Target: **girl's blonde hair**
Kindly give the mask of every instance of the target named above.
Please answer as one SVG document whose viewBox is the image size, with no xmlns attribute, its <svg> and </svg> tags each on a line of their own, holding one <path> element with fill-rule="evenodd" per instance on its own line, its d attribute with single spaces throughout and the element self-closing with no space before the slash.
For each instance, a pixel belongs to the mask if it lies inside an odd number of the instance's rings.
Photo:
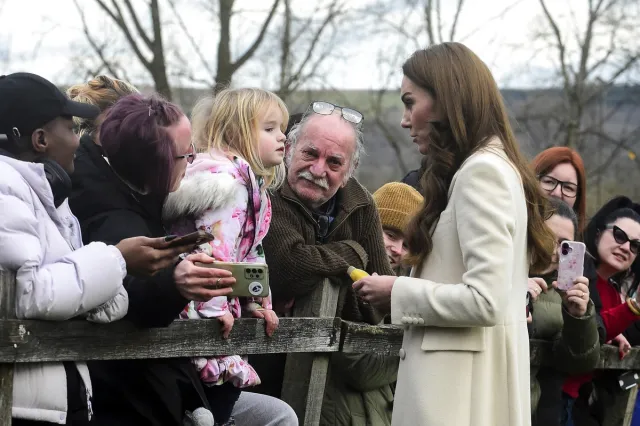
<svg viewBox="0 0 640 426">
<path fill-rule="evenodd" d="M 67 90 L 67 94 L 71 100 L 92 105 L 98 107 L 102 113 L 115 104 L 121 98 L 133 94 L 138 94 L 139 92 L 134 86 L 125 81 L 111 78 L 103 75 L 99 75 L 85 83 L 72 86 Z M 80 136 L 87 134 L 93 135 L 99 126 L 97 119 L 89 119 L 77 117 L 73 117 L 74 123 Z"/>
<path fill-rule="evenodd" d="M 283 101 L 275 94 L 265 90 L 253 88 L 243 88 L 241 89 L 225 89 L 213 97 L 205 97 L 198 102 L 192 111 L 192 128 L 195 146 L 199 152 L 205 152 L 213 148 L 225 152 L 231 152 L 238 155 L 247 161 L 255 174 L 264 178 L 267 188 L 277 188 L 282 184 L 285 178 L 285 169 L 284 162 L 277 166 L 266 168 L 259 155 L 259 120 L 273 108 L 278 108 L 282 115 L 281 132 L 285 132 L 289 117 L 287 108 Z"/>
</svg>

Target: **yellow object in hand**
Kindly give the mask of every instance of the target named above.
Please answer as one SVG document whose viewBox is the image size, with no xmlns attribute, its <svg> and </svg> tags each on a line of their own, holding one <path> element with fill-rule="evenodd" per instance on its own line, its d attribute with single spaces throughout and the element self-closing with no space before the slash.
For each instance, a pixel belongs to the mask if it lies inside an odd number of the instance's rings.
<svg viewBox="0 0 640 426">
<path fill-rule="evenodd" d="M 347 271 L 351 279 L 355 282 L 359 280 L 369 276 L 367 272 L 360 269 L 358 269 L 352 266 L 350 266 Z"/>
</svg>

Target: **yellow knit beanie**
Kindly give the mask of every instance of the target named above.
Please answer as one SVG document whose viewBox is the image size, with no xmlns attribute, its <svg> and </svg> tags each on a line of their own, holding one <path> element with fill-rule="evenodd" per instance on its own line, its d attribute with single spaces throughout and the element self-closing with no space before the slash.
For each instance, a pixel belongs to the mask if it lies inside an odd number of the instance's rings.
<svg viewBox="0 0 640 426">
<path fill-rule="evenodd" d="M 395 229 L 403 232 L 412 217 L 422 205 L 423 199 L 422 195 L 412 187 L 406 184 L 398 182 L 392 182 L 386 184 L 381 187 L 373 194 L 373 198 L 376 204 L 383 227 Z"/>
</svg>

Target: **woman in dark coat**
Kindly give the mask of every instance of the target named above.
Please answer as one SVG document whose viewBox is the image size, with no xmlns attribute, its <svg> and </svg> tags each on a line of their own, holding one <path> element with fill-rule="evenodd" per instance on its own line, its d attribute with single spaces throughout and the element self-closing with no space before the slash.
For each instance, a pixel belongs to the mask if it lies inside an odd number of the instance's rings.
<svg viewBox="0 0 640 426">
<path fill-rule="evenodd" d="M 176 106 L 160 99 L 132 95 L 122 99 L 108 112 L 100 129 L 100 145 L 95 143 L 89 134 L 84 135 L 76 157 L 71 206 L 81 223 L 85 241 L 116 242 L 131 236 L 166 236 L 160 215 L 162 203 L 168 193 L 176 189 L 193 154 L 189 121 Z M 185 412 L 210 407 L 197 374 L 188 359 L 161 359 L 153 360 L 97 361 L 88 364 L 94 378 L 96 419 L 102 424 L 161 425 L 182 425 Z M 190 300 L 207 300 L 215 296 L 228 294 L 234 281 L 229 272 L 195 266 L 194 261 L 207 262 L 213 260 L 201 254 L 187 257 L 175 266 L 161 271 L 149 279 L 128 275 L 124 282 L 131 301 L 126 319 L 142 327 L 160 327 L 170 325 Z"/>
<path fill-rule="evenodd" d="M 161 208 L 167 192 L 159 183 L 171 175 L 172 190 L 176 187 L 174 179 L 181 179 L 187 163 L 192 159 L 186 118 L 174 105 L 155 99 L 137 99 L 146 103 L 135 119 L 129 111 L 110 120 L 113 124 L 100 127 L 106 116 L 106 111 L 124 96 L 137 93 L 137 89 L 123 81 L 99 75 L 87 83 L 71 87 L 68 92 L 72 99 L 98 106 L 103 113 L 95 120 L 79 120 L 75 123 L 82 137 L 75 163 L 74 187 L 70 202 L 80 219 L 87 240 L 107 241 L 120 239 L 124 235 L 167 235 L 161 220 Z M 225 403 L 207 398 L 195 369 L 188 359 L 166 360 L 91 362 L 92 372 L 98 375 L 100 399 L 95 406 L 102 424 L 173 425 L 192 406 Z M 195 267 L 189 259 L 196 261 L 190 257 L 175 267 L 160 272 L 150 279 L 128 276 L 125 283 L 130 299 L 128 319 L 142 327 L 159 327 L 169 325 L 185 306 L 187 300 L 207 300 L 214 296 L 227 294 L 232 278 L 217 278 L 229 275 L 226 271 Z M 291 408 L 281 400 L 249 392 L 242 392 L 232 414 L 240 424 L 248 426 L 298 425 L 297 417 Z M 138 125 L 139 134 L 131 135 L 125 127 L 131 124 L 130 120 L 157 122 L 156 133 L 143 132 Z M 161 139 L 168 133 L 175 144 L 163 143 Z M 100 131 L 105 131 L 103 144 Z M 167 164 L 161 164 L 163 158 L 169 160 Z M 197 260 L 208 262 L 210 257 Z M 153 141 L 150 135 L 159 137 Z"/>
</svg>

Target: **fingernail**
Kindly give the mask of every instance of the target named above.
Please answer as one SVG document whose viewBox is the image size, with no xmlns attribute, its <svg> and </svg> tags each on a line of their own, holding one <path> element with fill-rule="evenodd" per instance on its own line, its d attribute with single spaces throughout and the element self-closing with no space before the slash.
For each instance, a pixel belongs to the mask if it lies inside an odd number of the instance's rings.
<svg viewBox="0 0 640 426">
<path fill-rule="evenodd" d="M 177 235 L 167 235 L 169 236 L 165 236 L 164 240 L 166 241 L 164 242 L 169 242 L 175 239 L 176 237 L 177 239 Z"/>
</svg>

